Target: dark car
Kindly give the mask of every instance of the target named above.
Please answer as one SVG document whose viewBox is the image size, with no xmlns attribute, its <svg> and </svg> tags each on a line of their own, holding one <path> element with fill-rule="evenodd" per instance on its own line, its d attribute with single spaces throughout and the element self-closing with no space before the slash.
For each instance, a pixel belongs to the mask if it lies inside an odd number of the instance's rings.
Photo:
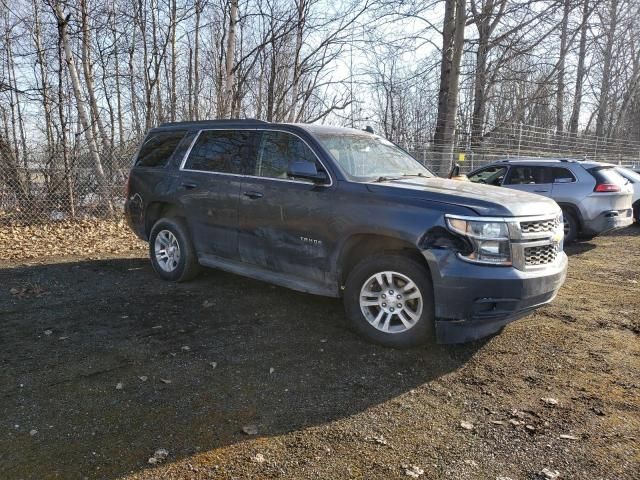
<svg viewBox="0 0 640 480">
<path fill-rule="evenodd" d="M 126 209 L 129 224 L 140 238 L 148 240 L 152 265 L 162 279 L 181 282 L 195 277 L 200 266 L 214 267 L 300 291 L 343 298 L 347 315 L 359 331 L 373 342 L 400 347 L 419 344 L 433 336 L 446 343 L 467 341 L 492 334 L 507 323 L 552 300 L 566 277 L 567 258 L 563 251 L 562 212 L 556 203 L 539 195 L 438 178 L 404 151 L 378 135 L 359 130 L 303 124 L 275 124 L 250 120 L 166 123 L 150 131 L 140 148 L 129 176 Z"/>
</svg>

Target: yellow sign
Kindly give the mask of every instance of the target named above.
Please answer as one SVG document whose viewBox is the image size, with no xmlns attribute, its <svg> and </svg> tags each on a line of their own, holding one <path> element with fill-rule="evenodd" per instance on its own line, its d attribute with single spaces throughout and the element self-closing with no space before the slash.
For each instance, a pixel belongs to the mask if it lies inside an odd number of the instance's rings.
<svg viewBox="0 0 640 480">
<path fill-rule="evenodd" d="M 459 153 L 458 156 L 458 161 L 460 162 L 464 162 L 465 160 L 465 153 Z"/>
</svg>

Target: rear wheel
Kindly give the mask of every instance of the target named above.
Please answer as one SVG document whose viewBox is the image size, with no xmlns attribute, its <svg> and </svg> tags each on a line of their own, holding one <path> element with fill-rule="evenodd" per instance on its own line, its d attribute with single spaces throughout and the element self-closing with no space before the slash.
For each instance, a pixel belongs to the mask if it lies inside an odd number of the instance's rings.
<svg viewBox="0 0 640 480">
<path fill-rule="evenodd" d="M 193 278 L 200 272 L 196 254 L 189 236 L 187 228 L 183 220 L 176 218 L 162 218 L 154 224 L 149 237 L 149 252 L 152 265 L 157 274 L 164 280 L 182 282 Z"/>
<path fill-rule="evenodd" d="M 574 214 L 570 210 L 563 209 L 564 233 L 564 242 L 568 244 L 572 243 L 576 240 L 578 233 L 578 222 Z"/>
<path fill-rule="evenodd" d="M 348 277 L 345 288 L 344 302 L 347 315 L 357 330 L 369 340 L 387 346 L 403 348 L 422 344 L 433 337 L 434 327 L 434 308 L 432 283 L 429 273 L 424 266 L 408 257 L 394 254 L 389 254 L 363 260 L 353 268 Z"/>
</svg>

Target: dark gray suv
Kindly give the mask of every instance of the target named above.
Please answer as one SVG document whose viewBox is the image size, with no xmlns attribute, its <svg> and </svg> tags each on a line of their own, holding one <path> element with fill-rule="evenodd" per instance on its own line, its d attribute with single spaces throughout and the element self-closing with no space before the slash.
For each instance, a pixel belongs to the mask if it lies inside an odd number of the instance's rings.
<svg viewBox="0 0 640 480">
<path fill-rule="evenodd" d="M 608 231 L 628 226 L 634 221 L 632 203 L 633 189 L 628 183 L 616 170 L 614 165 L 589 161 L 580 161 L 565 159 L 510 159 L 493 163 L 471 172 L 468 177 L 471 182 L 507 187 L 511 189 L 533 193 L 551 198 L 562 207 L 565 227 L 565 242 L 571 242 L 579 236 L 589 238 Z"/>
<path fill-rule="evenodd" d="M 511 321 L 552 300 L 566 277 L 567 259 L 563 251 L 562 215 L 557 203 L 537 195 L 439 178 L 398 147 L 378 135 L 358 130 L 311 125 L 276 124 L 247 120 L 163 124 L 149 132 L 140 148 L 129 176 L 126 209 L 129 224 L 139 237 L 148 241 L 152 265 L 160 278 L 180 282 L 194 277 L 200 266 L 214 267 L 304 292 L 343 298 L 347 315 L 359 331 L 370 340 L 386 345 L 401 347 L 419 344 L 434 336 L 441 342 L 462 342 L 492 334 Z"/>
</svg>

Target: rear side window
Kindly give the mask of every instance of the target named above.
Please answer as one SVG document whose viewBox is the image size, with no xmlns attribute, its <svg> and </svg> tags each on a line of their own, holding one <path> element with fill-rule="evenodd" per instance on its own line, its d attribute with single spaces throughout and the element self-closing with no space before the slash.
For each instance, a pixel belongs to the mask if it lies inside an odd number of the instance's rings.
<svg viewBox="0 0 640 480">
<path fill-rule="evenodd" d="M 551 183 L 551 169 L 546 167 L 534 166 L 512 166 L 505 183 L 511 185 L 542 184 Z"/>
<path fill-rule="evenodd" d="M 620 186 L 624 186 L 626 184 L 626 180 L 612 167 L 595 167 L 588 170 L 591 174 L 596 180 L 597 184 L 612 184 Z"/>
<path fill-rule="evenodd" d="M 559 167 L 555 167 L 552 169 L 553 175 L 553 180 L 552 178 L 553 183 L 571 183 L 576 181 L 574 176 L 568 169 Z"/>
<path fill-rule="evenodd" d="M 210 130 L 201 132 L 185 164 L 184 169 L 212 172 L 239 174 L 247 174 L 251 169 L 255 161 L 255 147 L 257 132 L 245 130 Z"/>
<path fill-rule="evenodd" d="M 285 132 L 269 131 L 265 131 L 262 135 L 258 152 L 258 160 L 256 163 L 254 175 L 262 177 L 286 179 L 289 165 L 294 162 L 298 162 L 302 161 L 316 163 L 318 170 L 323 168 L 317 163 L 315 155 L 305 143 L 299 138 L 291 134 Z"/>
<path fill-rule="evenodd" d="M 147 136 L 141 148 L 136 161 L 136 166 L 149 167 L 160 167 L 166 165 L 178 145 L 187 131 L 181 130 L 170 131 L 156 132 Z"/>
</svg>

